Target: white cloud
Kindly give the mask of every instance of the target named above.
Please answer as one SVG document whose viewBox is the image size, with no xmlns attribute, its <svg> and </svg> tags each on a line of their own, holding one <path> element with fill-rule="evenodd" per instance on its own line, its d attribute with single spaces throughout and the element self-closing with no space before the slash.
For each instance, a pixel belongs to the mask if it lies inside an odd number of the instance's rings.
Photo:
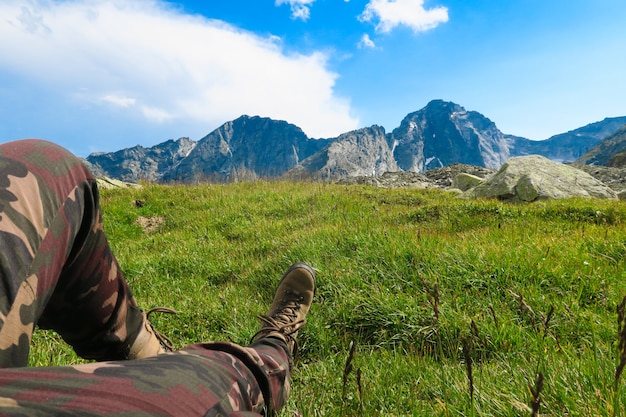
<svg viewBox="0 0 626 417">
<path fill-rule="evenodd" d="M 42 91 L 61 93 L 67 98 L 92 105 L 123 108 L 126 115 L 132 114 L 148 123 L 175 122 L 181 124 L 182 134 L 186 123 L 207 125 L 207 130 L 244 114 L 266 116 L 296 124 L 312 137 L 330 137 L 357 127 L 358 121 L 351 114 L 349 101 L 334 94 L 336 74 L 328 70 L 327 57 L 322 53 L 286 54 L 275 37 L 261 37 L 219 21 L 183 14 L 159 0 L 1 0 L 0 8 L 0 70 L 17 75 Z M 0 80 L 0 88 L 9 88 Z"/>
<path fill-rule="evenodd" d="M 110 104 L 116 107 L 124 109 L 136 108 L 147 120 L 153 121 L 159 123 L 174 119 L 176 117 L 166 110 L 161 108 L 153 107 L 152 106 L 138 103 L 136 99 L 131 97 L 127 97 L 123 95 L 115 93 L 106 94 L 99 98 L 96 102 L 97 103 L 101 102 Z"/>
<path fill-rule="evenodd" d="M 310 6 L 317 0 L 276 0 L 274 5 L 279 6 L 285 4 L 289 4 L 291 9 L 293 19 L 300 19 L 304 21 L 308 20 L 310 16 Z"/>
<path fill-rule="evenodd" d="M 374 42 L 371 39 L 368 34 L 363 34 L 358 45 L 359 48 L 366 49 L 374 49 L 376 46 Z"/>
<path fill-rule="evenodd" d="M 438 7 L 426 10 L 424 7 L 424 0 L 370 0 L 360 18 L 361 21 L 371 22 L 378 20 L 376 27 L 377 31 L 385 33 L 389 32 L 398 26 L 404 25 L 409 27 L 415 32 L 420 32 L 429 30 L 434 28 L 440 24 L 448 21 L 448 11 L 446 7 Z"/>
<path fill-rule="evenodd" d="M 140 106 L 140 110 L 143 115 L 146 119 L 160 123 L 170 120 L 174 118 L 172 114 L 171 114 L 166 110 L 154 107 L 142 105 Z"/>
<path fill-rule="evenodd" d="M 107 94 L 101 97 L 100 101 L 108 103 L 114 105 L 118 107 L 127 108 L 136 105 L 136 99 L 119 95 L 114 93 L 112 94 Z"/>
</svg>

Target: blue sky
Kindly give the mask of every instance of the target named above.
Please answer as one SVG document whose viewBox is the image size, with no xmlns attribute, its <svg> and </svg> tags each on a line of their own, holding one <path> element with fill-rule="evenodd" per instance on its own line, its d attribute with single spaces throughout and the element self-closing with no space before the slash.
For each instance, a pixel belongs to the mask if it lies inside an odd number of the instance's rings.
<svg viewBox="0 0 626 417">
<path fill-rule="evenodd" d="M 626 2 L 620 0 L 157 0 L 1 0 L 0 5 L 0 142 L 26 137 L 37 137 L 55 141 L 83 157 L 94 151 L 112 151 L 139 144 L 146 146 L 185 136 L 198 140 L 225 122 L 246 114 L 286 120 L 301 127 L 310 137 L 332 137 L 356 128 L 379 124 L 389 131 L 398 126 L 405 115 L 422 108 L 432 99 L 450 100 L 488 116 L 503 132 L 539 140 L 609 117 L 626 116 Z"/>
</svg>

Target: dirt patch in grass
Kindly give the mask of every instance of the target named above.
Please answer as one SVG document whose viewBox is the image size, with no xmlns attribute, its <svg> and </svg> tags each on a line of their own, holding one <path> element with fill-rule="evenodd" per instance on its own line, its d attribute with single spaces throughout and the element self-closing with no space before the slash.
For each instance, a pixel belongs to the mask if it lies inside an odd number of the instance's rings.
<svg viewBox="0 0 626 417">
<path fill-rule="evenodd" d="M 165 217 L 161 216 L 141 216 L 136 219 L 136 223 L 141 226 L 144 232 L 149 233 L 155 231 L 160 226 L 165 223 Z"/>
</svg>

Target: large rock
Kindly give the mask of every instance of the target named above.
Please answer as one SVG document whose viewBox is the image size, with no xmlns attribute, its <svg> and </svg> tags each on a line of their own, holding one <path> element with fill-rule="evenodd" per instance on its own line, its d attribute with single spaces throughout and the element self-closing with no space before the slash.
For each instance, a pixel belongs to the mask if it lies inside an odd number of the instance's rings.
<svg viewBox="0 0 626 417">
<path fill-rule="evenodd" d="M 119 180 L 106 177 L 102 176 L 98 176 L 96 179 L 97 185 L 100 190 L 105 189 L 128 188 L 141 188 L 143 187 L 139 184 L 126 182 Z"/>
<path fill-rule="evenodd" d="M 609 167 L 596 165 L 588 165 L 572 164 L 572 166 L 589 174 L 609 187 L 617 193 L 621 192 L 626 190 L 626 167 L 624 168 Z"/>
<path fill-rule="evenodd" d="M 497 198 L 503 200 L 529 202 L 537 200 L 576 197 L 588 197 L 610 199 L 617 199 L 616 193 L 607 186 L 587 173 L 570 166 L 551 161 L 544 157 L 536 155 L 517 157 L 508 160 L 495 175 L 462 194 L 463 198 Z"/>
<path fill-rule="evenodd" d="M 465 173 L 461 173 L 456 175 L 453 180 L 452 187 L 462 191 L 466 191 L 480 184 L 483 180 L 483 178 L 471 174 Z"/>
</svg>

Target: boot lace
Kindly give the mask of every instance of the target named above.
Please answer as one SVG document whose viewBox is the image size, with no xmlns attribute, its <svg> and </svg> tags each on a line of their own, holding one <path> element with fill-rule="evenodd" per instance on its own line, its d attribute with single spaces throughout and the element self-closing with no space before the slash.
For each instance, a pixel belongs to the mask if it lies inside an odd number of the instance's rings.
<svg viewBox="0 0 626 417">
<path fill-rule="evenodd" d="M 165 351 L 170 352 L 174 351 L 174 347 L 173 343 L 169 337 L 163 334 L 154 328 L 149 319 L 150 315 L 155 312 L 159 313 L 176 314 L 178 312 L 170 308 L 162 307 L 156 307 L 145 311 L 146 319 L 151 329 L 159 342 Z"/>
<path fill-rule="evenodd" d="M 261 315 L 257 316 L 264 324 L 255 337 L 268 334 L 268 333 L 277 332 L 284 335 L 288 344 L 293 344 L 295 349 L 296 342 L 295 335 L 299 329 L 303 327 L 306 322 L 305 318 L 298 319 L 298 312 L 301 308 L 301 304 L 304 298 L 296 294 L 289 290 L 285 290 L 279 306 L 271 316 Z"/>
</svg>

